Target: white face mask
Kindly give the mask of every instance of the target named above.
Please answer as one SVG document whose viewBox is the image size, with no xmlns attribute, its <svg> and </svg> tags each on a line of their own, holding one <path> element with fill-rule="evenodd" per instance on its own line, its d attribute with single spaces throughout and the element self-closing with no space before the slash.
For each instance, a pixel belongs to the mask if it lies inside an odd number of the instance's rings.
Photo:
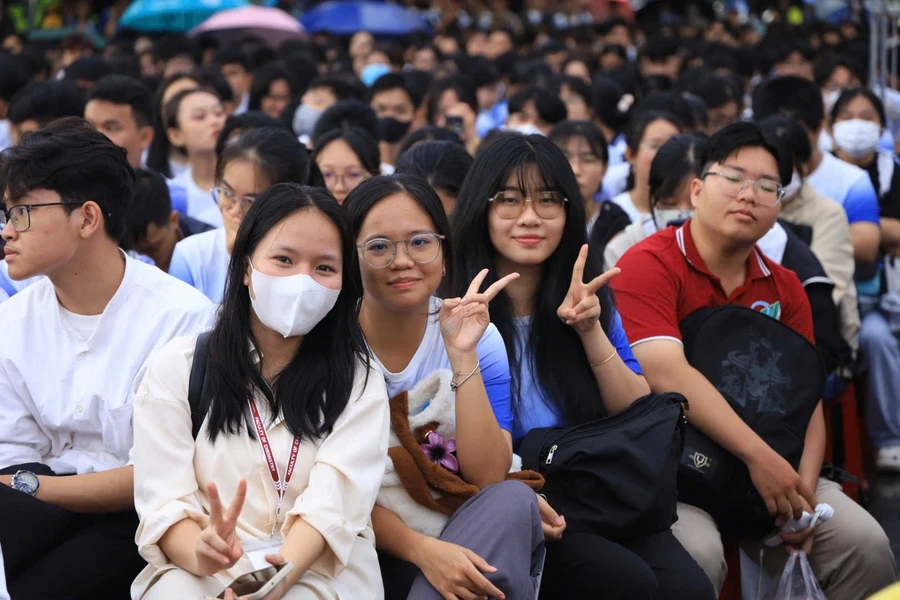
<svg viewBox="0 0 900 600">
<path fill-rule="evenodd" d="M 251 304 L 257 316 L 264 325 L 281 334 L 285 338 L 309 333 L 333 308 L 341 291 L 324 287 L 307 274 L 278 277 L 259 272 L 250 263 L 252 284 L 255 300 L 251 295 Z"/>
<path fill-rule="evenodd" d="M 792 199 L 800 189 L 802 185 L 802 181 L 798 172 L 794 170 L 790 181 L 784 188 L 784 192 L 783 201 L 786 202 Z"/>
<path fill-rule="evenodd" d="M 544 133 L 534 125 L 530 123 L 524 123 L 515 125 L 508 128 L 508 130 L 519 133 L 525 135 L 544 135 Z"/>
<path fill-rule="evenodd" d="M 292 125 L 294 131 L 297 136 L 312 136 L 316 124 L 321 116 L 322 112 L 311 107 L 305 104 L 301 104 L 297 109 L 294 114 Z"/>
<path fill-rule="evenodd" d="M 845 152 L 852 158 L 857 159 L 862 158 L 876 149 L 881 136 L 881 126 L 875 123 L 860 119 L 852 119 L 836 123 L 833 127 L 833 136 L 836 147 Z"/>
<path fill-rule="evenodd" d="M 653 213 L 654 223 L 658 231 L 662 231 L 667 227 L 669 223 L 676 222 L 681 222 L 685 221 L 693 216 L 693 210 L 669 209 L 654 208 Z"/>
</svg>

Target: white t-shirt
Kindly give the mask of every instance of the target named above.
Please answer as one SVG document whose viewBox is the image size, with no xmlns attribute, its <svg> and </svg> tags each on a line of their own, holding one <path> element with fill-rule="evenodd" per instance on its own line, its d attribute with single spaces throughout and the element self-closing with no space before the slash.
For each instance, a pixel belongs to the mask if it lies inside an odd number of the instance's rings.
<svg viewBox="0 0 900 600">
<path fill-rule="evenodd" d="M 630 192 L 626 191 L 612 198 L 612 202 L 616 204 L 624 210 L 632 222 L 641 222 L 642 214 L 633 203 Z"/>
<path fill-rule="evenodd" d="M 187 193 L 187 215 L 218 228 L 223 227 L 224 221 L 220 210 L 213 198 L 210 190 L 202 190 L 193 179 L 191 170 L 187 169 L 179 175 L 173 178 L 172 182 L 184 188 Z"/>
<path fill-rule="evenodd" d="M 230 259 L 226 246 L 226 233 L 224 227 L 184 238 L 176 244 L 170 265 L 169 274 L 200 290 L 205 296 L 217 304 L 222 302 Z"/>
<path fill-rule="evenodd" d="M 822 161 L 815 171 L 806 178 L 819 194 L 834 200 L 843 206 L 850 225 L 859 222 L 871 222 L 880 225 L 880 211 L 877 194 L 867 172 L 828 153 L 824 153 Z"/>
<path fill-rule="evenodd" d="M 81 315 L 71 312 L 60 306 L 59 309 L 61 322 L 77 333 L 84 341 L 90 339 L 97 327 L 101 319 L 102 315 Z"/>
<path fill-rule="evenodd" d="M 372 352 L 374 362 L 384 375 L 389 398 L 401 392 L 412 390 L 420 381 L 438 370 L 451 370 L 450 361 L 441 335 L 438 314 L 442 303 L 441 299 L 432 297 L 430 305 L 430 314 L 424 336 L 416 352 L 406 367 L 399 373 L 391 373 Z M 490 324 L 476 347 L 482 377 L 489 400 L 501 427 L 510 431 L 512 426 L 512 414 L 510 400 L 510 385 L 509 364 L 505 344 L 494 324 Z"/>
</svg>

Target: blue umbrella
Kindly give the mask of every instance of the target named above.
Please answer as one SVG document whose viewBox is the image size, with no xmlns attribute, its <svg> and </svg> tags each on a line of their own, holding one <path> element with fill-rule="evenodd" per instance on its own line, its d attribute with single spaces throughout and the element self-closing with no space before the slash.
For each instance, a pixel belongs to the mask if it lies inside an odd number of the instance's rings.
<svg viewBox="0 0 900 600">
<path fill-rule="evenodd" d="M 246 0 L 135 0 L 124 13 L 120 21 L 120 28 L 142 31 L 163 32 L 185 32 L 195 27 L 217 12 L 223 10 L 243 7 L 251 4 Z"/>
<path fill-rule="evenodd" d="M 338 0 L 323 3 L 313 8 L 301 18 L 301 22 L 306 30 L 311 33 L 323 32 L 338 35 L 351 35 L 364 30 L 374 35 L 389 36 L 401 36 L 417 31 L 430 32 L 431 28 L 425 17 L 412 12 L 399 5 L 347 0 Z"/>
</svg>

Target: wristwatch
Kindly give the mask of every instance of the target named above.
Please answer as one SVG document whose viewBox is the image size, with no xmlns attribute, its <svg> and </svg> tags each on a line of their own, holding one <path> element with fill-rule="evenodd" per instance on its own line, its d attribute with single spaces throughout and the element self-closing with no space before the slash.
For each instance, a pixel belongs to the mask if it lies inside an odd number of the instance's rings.
<svg viewBox="0 0 900 600">
<path fill-rule="evenodd" d="M 11 478 L 10 482 L 10 486 L 14 489 L 27 494 L 31 496 L 35 496 L 40 486 L 40 482 L 38 476 L 33 473 L 28 471 L 20 470 L 15 473 Z"/>
</svg>

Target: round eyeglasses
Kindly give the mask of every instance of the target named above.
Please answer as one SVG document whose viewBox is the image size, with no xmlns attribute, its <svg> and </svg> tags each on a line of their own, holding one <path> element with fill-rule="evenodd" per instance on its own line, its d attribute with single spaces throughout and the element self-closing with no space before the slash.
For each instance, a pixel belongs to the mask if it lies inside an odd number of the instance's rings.
<svg viewBox="0 0 900 600">
<path fill-rule="evenodd" d="M 542 219 L 553 219 L 561 215 L 568 200 L 559 192 L 549 191 L 539 192 L 535 198 L 528 198 L 519 191 L 506 190 L 497 193 L 489 200 L 495 208 L 499 217 L 505 220 L 517 219 L 522 215 L 528 202 L 532 202 L 533 208 L 538 217 Z"/>
<path fill-rule="evenodd" d="M 432 262 L 439 256 L 445 236 L 431 233 L 417 235 L 407 240 L 389 240 L 385 238 L 374 238 L 356 247 L 361 250 L 364 259 L 371 267 L 379 269 L 388 267 L 393 263 L 397 255 L 397 246 L 403 244 L 406 252 L 410 259 L 419 264 L 426 264 Z"/>
<path fill-rule="evenodd" d="M 230 189 L 222 187 L 215 187 L 210 191 L 215 202 L 223 209 L 228 210 L 234 206 L 239 201 L 247 208 L 255 202 L 257 196 L 237 196 Z"/>
<path fill-rule="evenodd" d="M 768 179 L 762 179 L 755 181 L 736 171 L 724 170 L 720 172 L 709 171 L 702 175 L 701 179 L 711 175 L 718 176 L 720 190 L 726 195 L 733 197 L 739 197 L 751 184 L 754 189 L 756 202 L 762 206 L 771 207 L 777 206 L 784 196 L 784 188 L 774 180 Z"/>
</svg>

